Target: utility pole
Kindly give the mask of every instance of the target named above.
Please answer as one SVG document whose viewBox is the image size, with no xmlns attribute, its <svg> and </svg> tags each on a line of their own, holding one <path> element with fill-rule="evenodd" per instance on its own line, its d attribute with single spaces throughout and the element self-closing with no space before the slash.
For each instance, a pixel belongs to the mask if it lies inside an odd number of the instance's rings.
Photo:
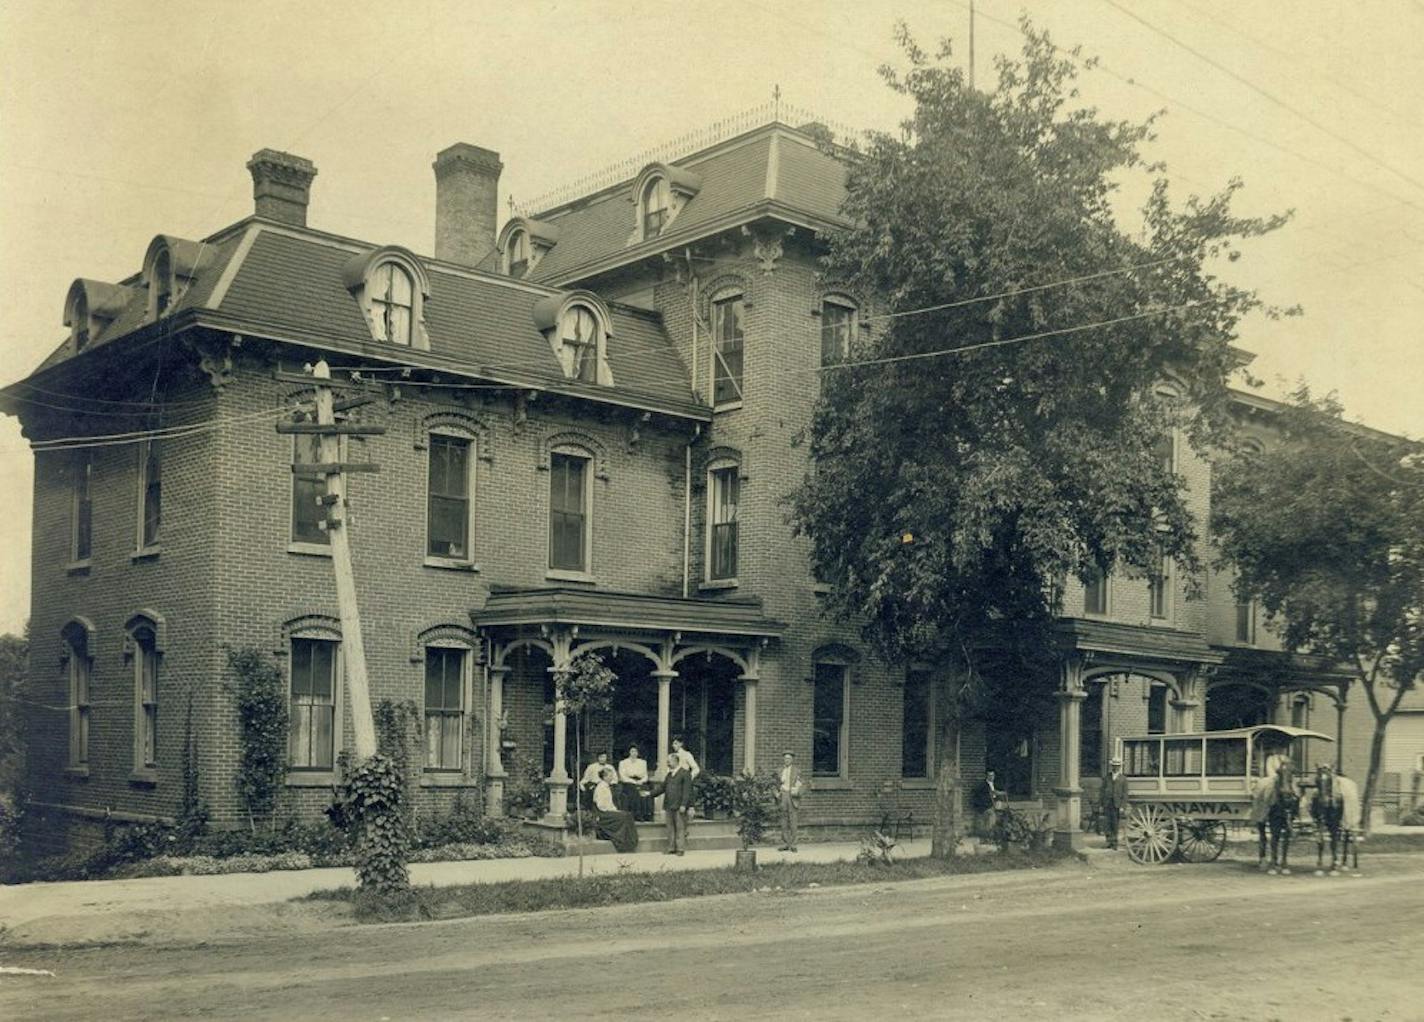
<svg viewBox="0 0 1424 1022">
<path fill-rule="evenodd" d="M 348 525 L 345 472 L 379 472 L 379 465 L 341 462 L 341 435 L 383 435 L 385 427 L 338 423 L 328 363 L 320 359 L 306 376 L 279 373 L 277 378 L 306 383 L 315 387 L 316 422 L 277 422 L 277 433 L 315 435 L 319 437 L 319 462 L 292 465 L 294 475 L 323 479 L 327 493 L 316 500 L 327 509 L 325 524 L 335 574 L 345 676 L 354 725 L 356 762 L 362 762 L 377 752 L 363 637 L 352 566 Z M 347 408 L 367 403 L 363 400 L 342 403 Z"/>
</svg>

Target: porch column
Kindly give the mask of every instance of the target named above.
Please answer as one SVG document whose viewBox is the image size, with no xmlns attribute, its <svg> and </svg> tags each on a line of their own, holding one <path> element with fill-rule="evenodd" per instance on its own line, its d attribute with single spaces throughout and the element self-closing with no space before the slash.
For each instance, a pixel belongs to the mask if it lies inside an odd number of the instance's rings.
<svg viewBox="0 0 1424 1022">
<path fill-rule="evenodd" d="M 491 815 L 503 815 L 503 791 L 506 774 L 502 761 L 502 737 L 501 722 L 503 715 L 503 693 L 504 681 L 511 668 L 503 665 L 492 665 L 488 667 L 489 677 L 489 719 L 486 731 L 486 814 Z"/>
<path fill-rule="evenodd" d="M 744 674 L 740 679 L 744 685 L 744 733 L 743 737 L 744 771 L 751 773 L 755 772 L 756 760 L 757 716 L 757 691 L 759 678 Z"/>
<path fill-rule="evenodd" d="M 568 788 L 571 782 L 566 770 L 566 717 L 563 699 L 556 699 L 554 711 L 553 758 L 553 769 L 546 782 L 549 788 L 550 807 L 549 812 L 549 822 L 556 822 L 562 825 L 567 811 Z"/>
<path fill-rule="evenodd" d="M 672 679 L 678 676 L 678 672 L 668 669 L 659 669 L 650 672 L 652 677 L 656 678 L 658 687 L 657 726 L 657 760 L 654 771 L 656 777 L 661 778 L 665 775 L 667 758 L 670 753 L 670 688 Z"/>
<path fill-rule="evenodd" d="M 1082 848 L 1083 837 L 1080 827 L 1082 792 L 1080 780 L 1081 706 L 1087 695 L 1083 688 L 1081 659 L 1076 656 L 1066 657 L 1061 666 L 1061 686 L 1057 696 L 1060 705 L 1059 738 L 1060 761 L 1059 784 L 1054 790 L 1057 801 L 1057 815 L 1054 837 L 1055 846 L 1069 851 Z"/>
<path fill-rule="evenodd" d="M 1335 769 L 1337 774 L 1343 772 L 1344 725 L 1344 721 L 1347 705 L 1346 701 L 1343 695 L 1336 700 L 1337 722 Z"/>
</svg>

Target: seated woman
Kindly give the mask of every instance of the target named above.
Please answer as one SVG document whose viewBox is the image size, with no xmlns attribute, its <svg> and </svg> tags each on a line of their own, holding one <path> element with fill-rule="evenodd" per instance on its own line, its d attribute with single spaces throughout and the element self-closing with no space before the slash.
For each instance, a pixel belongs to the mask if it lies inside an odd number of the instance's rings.
<svg viewBox="0 0 1424 1022">
<path fill-rule="evenodd" d="M 618 768 L 619 782 L 617 803 L 618 807 L 632 813 L 636 821 L 651 821 L 653 805 L 651 797 L 646 794 L 649 778 L 646 760 L 642 759 L 637 746 L 629 746 L 627 757 L 619 762 Z"/>
<path fill-rule="evenodd" d="M 597 819 L 596 836 L 613 843 L 616 851 L 625 853 L 637 850 L 638 836 L 635 822 L 631 813 L 615 808 L 612 785 L 617 783 L 617 773 L 610 767 L 605 767 L 602 776 L 594 787 L 593 798 Z"/>
</svg>

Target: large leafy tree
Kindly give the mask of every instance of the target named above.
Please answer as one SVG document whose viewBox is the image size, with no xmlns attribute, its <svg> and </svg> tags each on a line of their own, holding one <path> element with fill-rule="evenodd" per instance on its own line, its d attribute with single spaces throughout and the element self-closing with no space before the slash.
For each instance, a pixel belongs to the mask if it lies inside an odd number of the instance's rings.
<svg viewBox="0 0 1424 1022">
<path fill-rule="evenodd" d="M 1364 827 L 1377 784 L 1387 727 L 1405 696 L 1424 676 L 1424 467 L 1419 444 L 1354 427 L 1342 420 L 1340 406 L 1331 398 L 1316 400 L 1302 387 L 1279 416 L 1280 442 L 1261 455 L 1245 450 L 1219 468 L 1215 478 L 1212 521 L 1223 560 L 1238 570 L 1238 595 L 1258 600 L 1289 649 L 1324 655 L 1351 667 L 1375 721 L 1363 797 Z"/>
<path fill-rule="evenodd" d="M 1192 574 L 1198 567 L 1197 532 L 1177 476 L 1164 463 L 1159 447 L 1173 425 L 1203 449 L 1226 427 L 1226 378 L 1240 361 L 1231 345 L 1239 318 L 1260 304 L 1254 293 L 1225 284 L 1207 269 L 1216 257 L 1235 258 L 1237 241 L 1278 227 L 1284 218 L 1246 219 L 1230 212 L 1235 180 L 1220 195 L 1173 204 L 1166 180 L 1156 179 L 1136 230 L 1124 229 L 1114 210 L 1116 184 L 1128 174 L 1157 171 L 1141 162 L 1152 126 L 1110 120 L 1075 103 L 1078 62 L 1025 21 L 1022 56 L 998 61 L 995 89 L 975 91 L 949 62 L 948 43 L 931 57 L 900 29 L 908 69 L 881 73 L 915 107 L 898 135 L 874 134 L 848 163 L 846 215 L 853 225 L 830 238 L 825 276 L 873 297 L 879 315 L 844 365 L 827 369 L 808 440 L 814 468 L 792 497 L 791 522 L 807 536 L 833 612 L 859 623 L 868 642 L 893 662 L 930 657 L 957 667 L 941 694 L 941 793 L 949 788 L 960 691 L 983 693 L 993 685 L 978 650 L 1029 657 L 1046 649 L 1061 579 L 1123 564 L 1146 568 L 1160 545 Z M 1021 680 L 1052 672 L 1018 669 L 997 696 L 1012 706 L 1043 694 Z M 1158 398 L 1155 385 L 1170 378 L 1176 399 Z M 943 826 L 935 828 L 940 850 L 953 845 Z"/>
</svg>

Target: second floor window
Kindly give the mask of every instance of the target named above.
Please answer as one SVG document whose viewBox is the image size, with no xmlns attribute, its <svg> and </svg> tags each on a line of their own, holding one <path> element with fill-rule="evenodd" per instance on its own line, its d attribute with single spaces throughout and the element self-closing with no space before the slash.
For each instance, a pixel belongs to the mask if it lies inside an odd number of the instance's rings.
<svg viewBox="0 0 1424 1022">
<path fill-rule="evenodd" d="M 1108 578 L 1106 574 L 1101 568 L 1097 568 L 1084 587 L 1084 613 L 1090 615 L 1105 616 L 1108 612 Z"/>
<path fill-rule="evenodd" d="M 738 539 L 739 468 L 734 465 L 715 469 L 710 473 L 709 488 L 709 555 L 708 574 L 709 580 L 730 580 L 736 578 L 738 561 Z"/>
<path fill-rule="evenodd" d="M 330 640 L 298 638 L 292 640 L 291 655 L 289 728 L 289 748 L 290 766 L 295 769 L 331 769 L 335 761 L 335 732 L 337 643 Z"/>
<path fill-rule="evenodd" d="M 292 515 L 291 542 L 326 545 L 330 542 L 324 526 L 326 516 L 325 509 L 319 500 L 327 494 L 326 481 L 321 478 L 301 476 L 294 473 L 292 477 Z M 293 436 L 294 444 L 294 464 L 311 464 L 320 462 L 320 439 L 317 435 L 298 434 Z"/>
<path fill-rule="evenodd" d="M 93 457 L 91 451 L 79 451 L 73 465 L 73 472 L 71 552 L 74 561 L 84 561 L 90 558 L 92 551 L 92 510 L 91 487 L 93 472 Z"/>
<path fill-rule="evenodd" d="M 1244 601 L 1238 600 L 1235 605 L 1235 638 L 1237 643 L 1255 645 L 1256 639 L 1255 602 L 1249 599 Z"/>
<path fill-rule="evenodd" d="M 371 316 L 376 339 L 407 346 L 411 344 L 412 334 L 414 291 L 413 283 L 408 273 L 394 262 L 383 262 L 372 271 L 366 285 L 370 302 Z"/>
<path fill-rule="evenodd" d="M 432 433 L 429 444 L 427 555 L 466 561 L 470 556 L 470 441 L 462 437 Z"/>
<path fill-rule="evenodd" d="M 159 440 L 149 440 L 140 447 L 139 506 L 139 547 L 144 548 L 155 546 L 159 541 L 161 518 L 161 471 L 160 444 Z"/>
<path fill-rule="evenodd" d="M 587 570 L 588 497 L 586 484 L 588 459 L 574 454 L 555 452 L 550 457 L 550 473 L 551 477 L 549 563 L 550 569 L 583 572 Z"/>
<path fill-rule="evenodd" d="M 823 303 L 821 315 L 821 365 L 829 365 L 843 361 L 848 357 L 857 321 L 857 309 L 841 302 L 827 300 Z"/>
<path fill-rule="evenodd" d="M 714 406 L 741 401 L 743 392 L 744 302 L 742 295 L 733 295 L 713 302 L 711 322 L 713 341 L 714 378 L 713 393 Z"/>
<path fill-rule="evenodd" d="M 427 647 L 425 651 L 425 706 L 426 770 L 459 770 L 462 766 L 462 749 L 465 665 L 468 651 L 460 648 Z"/>
<path fill-rule="evenodd" d="M 1149 577 L 1149 608 L 1150 616 L 1155 619 L 1167 619 L 1170 614 L 1170 563 L 1160 542 L 1154 552 Z"/>
</svg>

